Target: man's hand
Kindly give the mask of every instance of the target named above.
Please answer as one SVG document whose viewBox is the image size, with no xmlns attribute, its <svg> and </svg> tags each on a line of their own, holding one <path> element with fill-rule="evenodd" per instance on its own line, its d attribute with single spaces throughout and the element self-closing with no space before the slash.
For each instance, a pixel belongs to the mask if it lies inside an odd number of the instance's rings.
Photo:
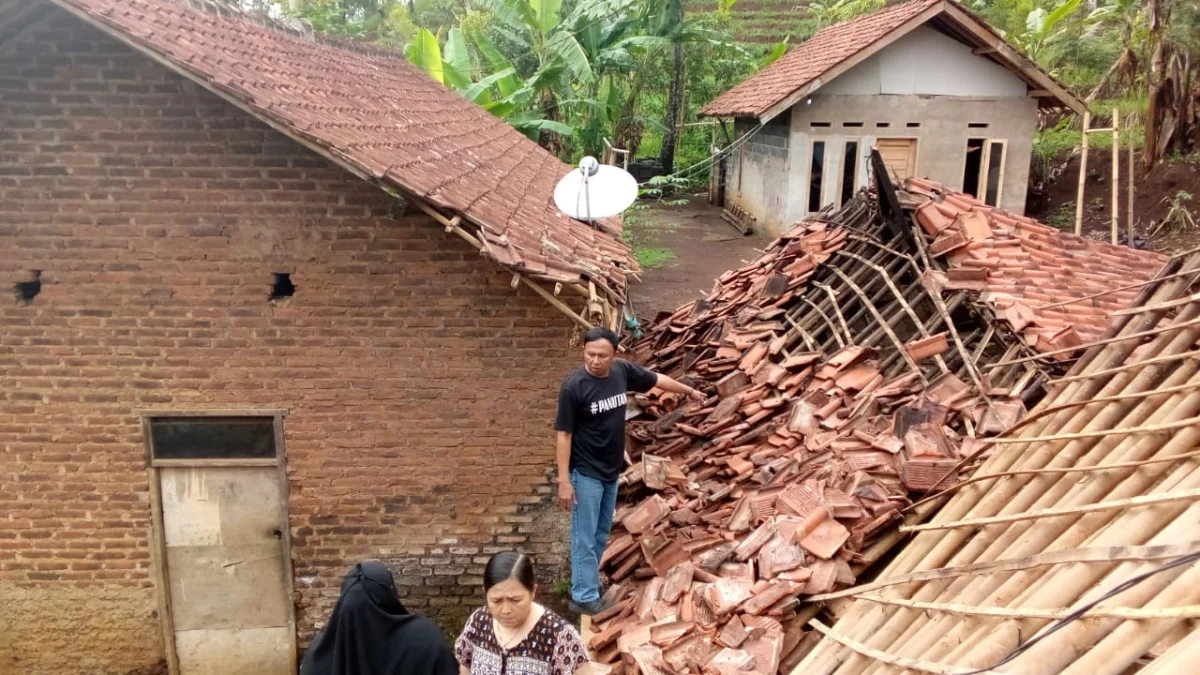
<svg viewBox="0 0 1200 675">
<path fill-rule="evenodd" d="M 687 393 L 687 396 L 691 399 L 696 402 L 701 402 L 705 401 L 707 397 L 702 392 L 695 388 L 691 388 Z"/>
<path fill-rule="evenodd" d="M 559 481 L 558 500 L 560 508 L 567 511 L 571 510 L 576 501 L 574 488 L 569 481 Z"/>
</svg>

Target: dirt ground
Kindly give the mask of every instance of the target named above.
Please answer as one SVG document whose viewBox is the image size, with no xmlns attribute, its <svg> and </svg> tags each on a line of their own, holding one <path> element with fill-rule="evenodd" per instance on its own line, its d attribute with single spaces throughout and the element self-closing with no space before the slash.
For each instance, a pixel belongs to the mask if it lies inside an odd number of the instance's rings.
<svg viewBox="0 0 1200 675">
<path fill-rule="evenodd" d="M 1167 160 L 1148 173 L 1142 170 L 1139 156 L 1135 156 L 1134 207 L 1135 237 L 1146 237 L 1167 215 L 1171 205 L 1163 199 L 1174 199 L 1180 191 L 1191 195 L 1191 199 L 1179 199 L 1200 226 L 1200 160 L 1194 158 Z M 1111 150 L 1092 150 L 1089 154 L 1085 187 L 1083 231 L 1087 237 L 1107 241 L 1111 235 Z M 1031 199 L 1027 214 L 1063 230 L 1072 230 L 1077 196 L 1080 157 L 1072 156 L 1066 168 L 1040 199 Z M 1200 245 L 1200 228 L 1184 232 L 1160 233 L 1148 242 L 1150 249 L 1171 252 L 1185 250 Z M 1119 225 L 1123 244 L 1126 224 L 1128 179 L 1126 154 L 1122 153 L 1118 184 L 1120 203 Z"/>
<path fill-rule="evenodd" d="M 670 311 L 712 289 L 715 278 L 727 270 L 740 267 L 759 255 L 758 250 L 770 242 L 756 235 L 744 236 L 720 218 L 720 209 L 709 205 L 704 194 L 688 198 L 685 204 L 656 203 L 645 209 L 626 216 L 626 226 L 630 240 L 640 252 L 652 251 L 657 255 L 643 256 L 649 258 L 669 258 L 657 266 L 643 271 L 642 281 L 631 285 L 630 293 L 636 314 L 643 323 L 653 320 L 657 312 Z"/>
</svg>

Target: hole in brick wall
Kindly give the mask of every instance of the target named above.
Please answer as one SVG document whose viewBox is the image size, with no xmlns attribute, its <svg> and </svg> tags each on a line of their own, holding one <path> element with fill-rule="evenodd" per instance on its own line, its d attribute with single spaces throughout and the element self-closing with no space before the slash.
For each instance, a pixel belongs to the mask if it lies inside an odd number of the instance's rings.
<svg viewBox="0 0 1200 675">
<path fill-rule="evenodd" d="M 842 125 L 843 127 L 852 128 L 859 128 L 863 126 L 863 122 L 843 122 Z"/>
<path fill-rule="evenodd" d="M 906 127 L 911 128 L 917 128 L 921 127 L 921 123 L 919 122 L 908 122 L 907 124 L 906 122 Z"/>
<path fill-rule="evenodd" d="M 968 128 L 975 129 L 984 129 L 989 127 L 989 123 L 983 122 L 968 122 Z"/>
<path fill-rule="evenodd" d="M 890 127 L 890 122 L 877 122 L 875 126 L 878 128 L 886 128 Z"/>
<path fill-rule="evenodd" d="M 811 122 L 809 127 L 818 128 L 827 128 L 832 125 L 828 122 Z"/>
<path fill-rule="evenodd" d="M 289 273 L 275 273 L 270 299 L 273 300 L 290 297 L 294 295 L 296 288 L 292 282 Z"/>
<path fill-rule="evenodd" d="M 42 284 L 41 281 L 41 270 L 33 270 L 30 275 L 30 280 L 15 283 L 15 288 L 19 299 L 24 302 L 31 302 L 40 292 Z"/>
</svg>

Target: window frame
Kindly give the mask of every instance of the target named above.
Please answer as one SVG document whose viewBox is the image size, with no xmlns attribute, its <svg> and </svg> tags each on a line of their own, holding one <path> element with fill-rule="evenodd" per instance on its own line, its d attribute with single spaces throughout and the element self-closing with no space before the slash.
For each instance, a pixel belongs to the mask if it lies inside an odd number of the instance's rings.
<svg viewBox="0 0 1200 675">
<path fill-rule="evenodd" d="M 151 468 L 174 467 L 269 467 L 282 466 L 284 459 L 284 451 L 282 427 L 285 411 L 276 409 L 230 410 L 190 410 L 186 411 L 160 410 L 138 411 L 142 425 L 146 466 Z M 205 458 L 163 459 L 155 457 L 153 442 L 152 424 L 156 420 L 165 418 L 255 418 L 271 421 L 274 437 L 275 456 L 271 458 Z"/>
<path fill-rule="evenodd" d="M 1007 159 L 1008 139 L 992 138 L 988 137 L 983 139 L 979 181 L 977 187 L 977 199 L 989 207 L 1000 209 L 1003 198 L 1004 179 Z M 999 168 L 999 178 L 997 182 L 996 204 L 989 204 L 987 200 L 987 185 L 990 174 L 992 151 L 992 144 L 1001 144 L 1001 154 Z M 965 169 L 965 156 L 964 158 L 964 173 Z"/>
<path fill-rule="evenodd" d="M 848 200 L 853 198 L 857 185 L 857 178 L 860 170 L 859 161 L 863 153 L 864 141 L 863 137 L 843 137 L 841 170 L 839 174 L 837 196 L 837 207 L 841 208 Z M 855 144 L 855 150 L 853 155 L 854 169 L 851 175 L 851 186 L 849 199 L 845 198 L 845 187 L 847 160 L 851 156 L 848 152 L 848 148 L 851 143 Z"/>
<path fill-rule="evenodd" d="M 828 169 L 828 153 L 830 137 L 810 137 L 808 159 L 807 188 L 805 210 L 806 214 L 818 213 L 825 206 L 821 202 Z M 818 206 L 815 210 L 811 208 L 813 201 L 813 170 L 817 143 L 822 143 L 821 168 L 820 182 L 817 187 L 817 198 Z"/>
</svg>

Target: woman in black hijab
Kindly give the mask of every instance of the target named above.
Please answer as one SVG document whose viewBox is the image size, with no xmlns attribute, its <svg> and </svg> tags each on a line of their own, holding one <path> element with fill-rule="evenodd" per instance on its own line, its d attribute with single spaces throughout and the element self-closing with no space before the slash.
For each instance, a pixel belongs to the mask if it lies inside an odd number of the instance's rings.
<svg viewBox="0 0 1200 675">
<path fill-rule="evenodd" d="M 456 675 L 459 671 L 456 660 L 436 625 L 427 618 L 409 613 L 399 600 L 391 572 L 381 562 L 360 562 L 345 578 L 338 601 L 324 630 L 318 634 L 305 654 L 300 671 L 300 675 Z"/>
</svg>

